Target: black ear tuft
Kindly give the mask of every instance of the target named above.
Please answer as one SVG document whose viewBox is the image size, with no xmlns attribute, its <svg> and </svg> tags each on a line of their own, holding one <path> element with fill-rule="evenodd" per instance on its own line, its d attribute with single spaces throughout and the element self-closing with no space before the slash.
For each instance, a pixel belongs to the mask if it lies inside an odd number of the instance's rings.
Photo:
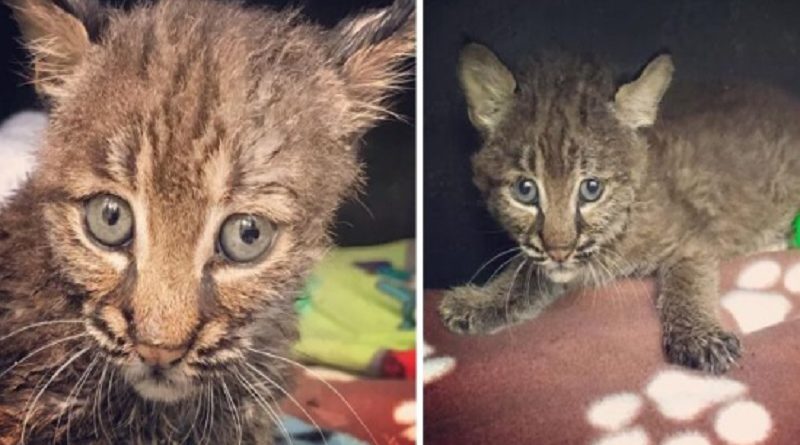
<svg viewBox="0 0 800 445">
<path fill-rule="evenodd" d="M 386 8 L 370 11 L 345 19 L 332 30 L 334 41 L 332 54 L 341 65 L 359 51 L 376 45 L 398 34 L 406 34 L 409 29 L 413 32 L 413 26 L 415 7 L 415 0 L 395 0 L 392 5 Z"/>
<path fill-rule="evenodd" d="M 54 0 L 54 3 L 66 12 L 75 17 L 82 22 L 91 41 L 96 43 L 106 27 L 108 21 L 109 9 L 103 6 L 99 0 Z"/>
</svg>

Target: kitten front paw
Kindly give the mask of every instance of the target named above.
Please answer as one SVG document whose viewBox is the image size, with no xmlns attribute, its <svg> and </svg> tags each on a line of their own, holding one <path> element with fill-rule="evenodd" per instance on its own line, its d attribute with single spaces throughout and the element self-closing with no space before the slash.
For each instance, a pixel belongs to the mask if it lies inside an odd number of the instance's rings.
<svg viewBox="0 0 800 445">
<path fill-rule="evenodd" d="M 664 336 L 664 350 L 669 362 L 714 374 L 722 374 L 728 371 L 741 355 L 741 345 L 739 339 L 733 334 L 726 332 L 719 328 L 715 327 L 707 329 L 681 330 L 674 330 Z"/>
<path fill-rule="evenodd" d="M 497 307 L 489 304 L 481 304 L 481 300 L 485 300 L 485 296 L 480 293 L 480 288 L 472 286 L 465 286 L 445 292 L 439 307 L 439 313 L 445 326 L 452 331 L 459 334 L 486 334 L 495 332 L 506 323 L 499 319 Z"/>
</svg>

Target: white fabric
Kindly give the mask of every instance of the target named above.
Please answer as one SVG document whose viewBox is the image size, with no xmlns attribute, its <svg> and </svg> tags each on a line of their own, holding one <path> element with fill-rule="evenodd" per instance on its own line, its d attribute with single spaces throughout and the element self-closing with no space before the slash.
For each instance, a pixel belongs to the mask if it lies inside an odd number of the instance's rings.
<svg viewBox="0 0 800 445">
<path fill-rule="evenodd" d="M 45 128 L 47 124 L 47 118 L 44 113 L 29 111 L 19 113 L 10 117 L 0 125 L 0 204 L 4 201 L 20 184 L 34 167 L 34 152 L 40 143 Z"/>
</svg>

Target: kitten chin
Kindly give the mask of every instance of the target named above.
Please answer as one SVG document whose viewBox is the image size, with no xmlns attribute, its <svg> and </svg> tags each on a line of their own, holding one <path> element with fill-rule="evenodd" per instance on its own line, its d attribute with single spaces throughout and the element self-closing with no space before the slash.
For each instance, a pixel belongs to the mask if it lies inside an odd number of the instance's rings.
<svg viewBox="0 0 800 445">
<path fill-rule="evenodd" d="M 554 283 L 559 284 L 567 284 L 575 280 L 579 272 L 572 266 L 566 265 L 554 265 L 545 269 L 546 276 Z"/>
<path fill-rule="evenodd" d="M 191 386 L 188 382 L 183 382 L 179 384 L 173 382 L 165 383 L 152 379 L 145 379 L 132 385 L 138 394 L 144 399 L 156 402 L 171 403 L 175 403 L 186 399 L 195 393 L 195 388 Z"/>
<path fill-rule="evenodd" d="M 155 402 L 174 403 L 188 398 L 195 394 L 198 386 L 178 368 L 170 369 L 154 372 L 148 367 L 142 364 L 138 364 L 127 367 L 124 372 L 125 378 L 142 398 Z"/>
<path fill-rule="evenodd" d="M 540 264 L 538 266 L 544 273 L 545 276 L 552 282 L 556 284 L 567 284 L 577 279 L 579 272 L 578 267 L 571 262 L 568 262 L 559 264 L 548 260 L 546 263 Z M 539 258 L 542 256 L 526 245 L 520 245 L 520 249 L 530 258 Z"/>
</svg>

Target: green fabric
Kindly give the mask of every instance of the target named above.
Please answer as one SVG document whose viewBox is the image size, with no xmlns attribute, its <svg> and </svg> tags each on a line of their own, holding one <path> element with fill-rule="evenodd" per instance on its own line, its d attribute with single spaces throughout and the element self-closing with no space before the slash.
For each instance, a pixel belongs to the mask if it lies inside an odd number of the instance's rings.
<svg viewBox="0 0 800 445">
<path fill-rule="evenodd" d="M 348 370 L 362 372 L 368 370 L 378 352 L 386 349 L 407 350 L 415 348 L 415 334 L 413 330 L 399 330 L 402 320 L 402 302 L 380 291 L 376 286 L 380 277 L 354 266 L 356 262 L 389 261 L 395 268 L 404 269 L 409 241 L 400 241 L 383 245 L 366 247 L 337 248 L 331 251 L 314 271 L 307 287 L 305 296 L 297 303 L 300 314 L 300 340 L 295 347 L 295 352 L 306 361 L 334 366 Z"/>
</svg>

